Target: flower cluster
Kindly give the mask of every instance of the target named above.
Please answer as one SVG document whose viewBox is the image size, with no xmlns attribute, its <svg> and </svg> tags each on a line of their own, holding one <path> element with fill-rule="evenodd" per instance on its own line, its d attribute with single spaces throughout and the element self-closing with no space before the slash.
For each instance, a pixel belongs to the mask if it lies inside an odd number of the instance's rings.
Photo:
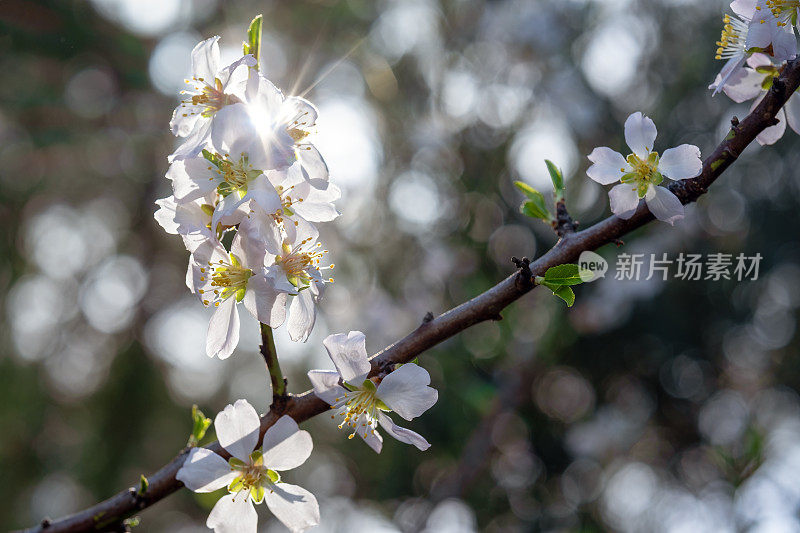
<svg viewBox="0 0 800 533">
<path fill-rule="evenodd" d="M 334 281 L 324 272 L 335 265 L 327 265 L 315 223 L 333 221 L 339 214 L 334 204 L 341 192 L 329 180 L 327 165 L 311 141 L 317 117 L 316 107 L 304 99 L 285 95 L 259 72 L 258 59 L 261 18 L 252 22 L 242 57 L 222 68 L 217 36 L 199 43 L 192 52 L 193 75 L 170 122 L 171 131 L 183 141 L 170 157 L 167 178 L 171 181 L 173 194 L 157 201 L 156 221 L 169 233 L 180 235 L 191 256 L 185 282 L 205 306 L 214 308 L 207 334 L 206 355 L 229 358 L 239 342 L 239 302 L 269 331 L 286 323 L 291 340 L 306 341 L 314 325 L 316 305 L 326 283 Z M 282 481 L 280 472 L 302 465 L 313 450 L 311 436 L 286 414 L 266 430 L 259 448 L 261 419 L 247 400 L 239 400 L 217 415 L 214 426 L 225 457 L 205 448 L 193 448 L 176 476 L 194 492 L 210 492 L 227 487 L 228 494 L 219 499 L 208 517 L 207 526 L 219 533 L 257 532 L 257 515 L 254 505 L 265 502 L 270 511 L 292 531 L 302 531 L 319 523 L 319 506 L 312 493 Z M 377 424 L 397 439 L 425 451 L 431 445 L 418 433 L 396 426 L 386 413 L 394 411 L 407 420 L 419 416 L 438 400 L 426 370 L 410 362 L 381 377 L 369 377 L 371 368 L 362 332 L 329 336 L 324 343 L 338 371 L 314 370 L 308 373 L 317 395 L 337 409 L 342 421 L 379 453 L 383 445 Z"/>
<path fill-rule="evenodd" d="M 209 356 L 230 357 L 239 341 L 239 302 L 259 321 L 274 328 L 286 323 L 292 340 L 306 341 L 315 323 L 315 306 L 322 294 L 324 285 L 331 281 L 325 256 L 315 224 L 333 220 L 339 215 L 334 205 L 341 192 L 329 180 L 327 167 L 319 152 L 310 141 L 317 117 L 317 109 L 305 99 L 285 95 L 260 73 L 255 56 L 247 54 L 226 66 L 220 66 L 219 36 L 200 42 L 191 53 L 193 74 L 169 125 L 173 133 L 184 140 L 171 156 L 166 177 L 171 181 L 173 194 L 156 202 L 159 208 L 154 217 L 167 232 L 180 235 L 190 255 L 186 284 L 205 306 L 215 308 L 208 330 L 206 350 Z"/>
</svg>

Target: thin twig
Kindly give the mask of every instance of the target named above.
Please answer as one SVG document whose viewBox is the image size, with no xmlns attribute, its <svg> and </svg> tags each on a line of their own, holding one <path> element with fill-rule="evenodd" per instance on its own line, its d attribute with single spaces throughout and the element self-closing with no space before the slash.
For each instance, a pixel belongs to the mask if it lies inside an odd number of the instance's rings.
<svg viewBox="0 0 800 533">
<path fill-rule="evenodd" d="M 272 327 L 261 322 L 260 327 L 262 339 L 260 350 L 266 364 L 270 377 L 273 395 L 273 406 L 276 410 L 284 405 L 287 398 L 286 390 L 287 382 L 281 370 L 275 345 Z"/>
</svg>

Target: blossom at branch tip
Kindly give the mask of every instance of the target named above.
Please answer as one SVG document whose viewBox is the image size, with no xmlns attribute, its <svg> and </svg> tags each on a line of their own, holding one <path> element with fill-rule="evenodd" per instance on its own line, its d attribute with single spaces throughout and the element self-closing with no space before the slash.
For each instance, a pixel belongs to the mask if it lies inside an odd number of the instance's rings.
<svg viewBox="0 0 800 533">
<path fill-rule="evenodd" d="M 644 199 L 653 215 L 660 220 L 672 224 L 684 217 L 684 209 L 679 199 L 666 188 L 659 185 L 665 177 L 675 180 L 683 180 L 697 177 L 702 172 L 702 163 L 699 147 L 686 144 L 666 150 L 661 156 L 653 150 L 657 132 L 656 127 L 652 120 L 641 113 L 637 112 L 628 117 L 625 124 L 625 139 L 633 153 L 625 157 L 621 154 L 607 147 L 595 148 L 588 158 L 593 164 L 587 169 L 587 175 L 595 181 L 603 185 L 621 182 L 610 190 L 609 195 L 612 212 L 622 219 L 629 219 L 637 209 L 640 199 Z"/>
<path fill-rule="evenodd" d="M 229 252 L 217 241 L 207 240 L 193 252 L 190 261 L 190 274 L 193 290 L 205 306 L 216 308 L 208 327 L 206 350 L 208 356 L 224 359 L 230 356 L 238 344 L 240 324 L 237 303 L 243 303 L 245 307 L 259 322 L 276 327 L 285 321 L 285 305 L 280 305 L 282 296 L 274 287 L 273 281 L 267 277 L 264 267 L 264 250 L 244 247 L 241 233 L 236 233 Z"/>
<path fill-rule="evenodd" d="M 761 102 L 774 81 L 780 75 L 786 64 L 775 65 L 766 54 L 755 53 L 747 61 L 747 66 L 729 80 L 728 84 L 723 89 L 727 96 L 737 103 L 742 103 L 749 100 L 754 100 L 751 111 Z M 786 104 L 776 113 L 775 118 L 779 121 L 776 125 L 768 127 L 755 138 L 762 145 L 770 145 L 775 143 L 784 135 L 787 125 L 796 132 L 800 134 L 800 97 L 796 91 L 789 98 Z M 716 82 L 720 82 L 718 77 Z"/>
<path fill-rule="evenodd" d="M 174 111 L 169 125 L 174 135 L 187 138 L 182 144 L 170 157 L 170 161 L 194 156 L 199 153 L 208 137 L 212 120 L 216 113 L 226 106 L 244 101 L 251 68 L 257 63 L 252 55 L 245 56 L 225 67 L 220 69 L 219 35 L 196 44 L 192 52 L 192 78 L 185 80 L 189 88 L 181 92 L 184 97 L 181 103 Z"/>
<path fill-rule="evenodd" d="M 797 42 L 792 26 L 783 23 L 768 6 L 771 0 L 736 0 L 730 4 L 736 16 L 723 15 L 723 27 L 715 58 L 726 62 L 712 86 L 714 96 L 722 91 L 732 78 L 739 75 L 747 59 L 754 53 L 764 53 L 772 56 L 778 61 L 792 59 L 797 53 Z"/>
<path fill-rule="evenodd" d="M 295 421 L 287 415 L 282 416 L 265 432 L 262 447 L 257 447 L 260 429 L 260 419 L 254 408 L 245 400 L 237 400 L 233 405 L 229 405 L 215 417 L 215 426 L 219 443 L 232 457 L 226 461 L 219 455 L 205 448 L 193 448 L 175 477 L 193 492 L 206 493 L 227 487 L 228 493 L 217 501 L 205 524 L 217 533 L 257 533 L 257 515 L 254 505 L 264 502 L 273 514 L 292 532 L 301 532 L 320 523 L 319 505 L 314 495 L 302 488 L 282 481 L 280 472 L 293 469 L 303 464 L 311 454 L 313 444 L 309 432 L 300 429 Z"/>
<path fill-rule="evenodd" d="M 413 363 L 404 364 L 386 376 L 379 382 L 374 378 L 368 378 L 371 367 L 366 350 L 364 333 L 352 331 L 347 334 L 329 335 L 323 342 L 337 370 L 310 370 L 308 374 L 316 395 L 331 406 L 333 410 L 332 418 L 341 418 L 340 428 L 347 426 L 354 431 L 348 438 L 353 438 L 357 433 L 375 452 L 380 453 L 383 441 L 377 430 L 378 424 L 389 434 L 401 442 L 414 445 L 421 450 L 427 450 L 430 446 L 426 439 L 414 432 L 396 425 L 386 413 L 394 411 L 404 419 L 409 421 L 421 415 L 435 404 L 438 399 L 438 392 L 430 386 L 430 375 L 426 370 Z"/>
</svg>

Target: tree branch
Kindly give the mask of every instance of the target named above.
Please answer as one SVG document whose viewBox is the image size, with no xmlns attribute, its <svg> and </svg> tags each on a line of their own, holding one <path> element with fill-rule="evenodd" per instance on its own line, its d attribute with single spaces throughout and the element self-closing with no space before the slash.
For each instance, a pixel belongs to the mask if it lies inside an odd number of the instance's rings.
<svg viewBox="0 0 800 533">
<path fill-rule="evenodd" d="M 381 351 L 371 359 L 373 375 L 389 371 L 394 364 L 409 362 L 421 353 L 477 323 L 496 319 L 503 309 L 532 289 L 533 285 L 522 280 L 517 272 L 478 296 L 421 325 L 407 336 Z M 800 62 L 796 59 L 789 62 L 759 105 L 743 120 L 733 126 L 729 134 L 704 162 L 702 173 L 696 178 L 672 183 L 669 188 L 685 204 L 695 201 L 738 157 L 760 132 L 775 123 L 777 113 L 800 85 Z M 45 533 L 118 530 L 122 520 L 155 503 L 183 486 L 174 478 L 190 449 L 186 448 L 167 465 L 149 477 L 149 489 L 139 496 L 135 488 L 124 491 L 79 513 L 25 530 L 29 533 Z M 654 219 L 643 201 L 635 213 L 628 221 L 612 216 L 580 232 L 566 233 L 553 248 L 529 266 L 533 276 L 543 275 L 548 268 L 577 260 L 581 252 L 596 249 L 610 242 L 618 242 L 621 237 Z M 261 419 L 261 436 L 283 414 L 289 414 L 299 423 L 329 410 L 328 405 L 309 391 L 299 395 L 290 395 L 284 406 L 274 406 Z M 224 457 L 228 456 L 217 442 L 207 447 Z"/>
</svg>

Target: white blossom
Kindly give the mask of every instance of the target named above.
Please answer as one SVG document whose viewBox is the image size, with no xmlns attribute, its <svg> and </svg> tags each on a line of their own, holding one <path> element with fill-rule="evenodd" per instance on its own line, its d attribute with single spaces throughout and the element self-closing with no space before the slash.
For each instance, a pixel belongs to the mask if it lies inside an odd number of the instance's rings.
<svg viewBox="0 0 800 533">
<path fill-rule="evenodd" d="M 797 54 L 797 42 L 791 26 L 782 22 L 765 4 L 770 0 L 736 0 L 730 4 L 736 16 L 723 15 L 723 28 L 720 39 L 717 43 L 716 59 L 727 61 L 712 87 L 715 95 L 722 91 L 732 78 L 739 75 L 748 57 L 755 53 L 769 53 L 778 60 L 789 60 Z"/>
<path fill-rule="evenodd" d="M 314 225 L 302 219 L 297 219 L 292 222 L 276 224 L 274 219 L 251 215 L 246 224 L 240 225 L 240 233 L 249 248 L 262 250 L 264 254 L 264 263 L 267 277 L 278 294 L 272 304 L 275 308 L 273 313 L 276 317 L 281 313 L 277 308 L 284 307 L 291 297 L 288 308 L 287 329 L 292 340 L 303 342 L 308 338 L 316 320 L 316 305 L 321 298 L 325 284 L 333 282 L 333 278 L 325 271 L 335 268 L 335 264 L 325 264 L 323 260 L 328 252 L 318 240 L 319 232 Z M 283 321 L 272 326 L 279 327 Z"/>
<path fill-rule="evenodd" d="M 229 493 L 218 500 L 205 523 L 217 533 L 257 533 L 257 514 L 253 505 L 263 501 L 274 515 L 293 532 L 301 532 L 320 523 L 319 505 L 314 495 L 300 487 L 283 482 L 279 473 L 302 465 L 311 454 L 313 443 L 309 433 L 300 429 L 291 417 L 284 415 L 265 432 L 262 448 L 257 448 L 260 429 L 260 419 L 254 408 L 245 400 L 238 400 L 218 414 L 215 420 L 216 433 L 220 444 L 232 457 L 227 461 L 207 448 L 193 448 L 175 477 L 194 492 L 207 493 L 226 487 Z"/>
<path fill-rule="evenodd" d="M 751 111 L 758 105 L 782 70 L 782 65 L 774 65 L 766 54 L 755 53 L 747 61 L 747 67 L 741 70 L 729 80 L 723 91 L 735 102 L 740 103 L 750 100 L 754 100 Z M 792 128 L 795 132 L 800 133 L 800 97 L 796 91 L 790 97 L 785 106 L 776 113 L 778 124 L 768 127 L 757 136 L 756 140 L 762 145 L 770 145 L 775 143 L 784 135 L 787 125 Z M 719 84 L 719 76 L 715 82 Z"/>
<path fill-rule="evenodd" d="M 323 341 L 326 349 L 335 366 L 335 371 L 311 370 L 308 374 L 317 396 L 330 405 L 334 411 L 332 418 L 341 418 L 340 428 L 347 426 L 353 430 L 350 438 L 357 434 L 375 451 L 380 453 L 382 446 L 382 436 L 376 431 L 378 424 L 389 434 L 399 441 L 416 446 L 419 450 L 426 450 L 431 446 L 422 436 L 410 430 L 397 426 L 386 413 L 393 411 L 408 421 L 419 416 L 435 404 L 438 398 L 438 392 L 430 386 L 430 376 L 426 370 L 413 363 L 404 364 L 378 381 L 374 378 L 368 378 L 371 367 L 366 351 L 364 334 L 353 330 L 347 334 L 330 335 Z"/>
<path fill-rule="evenodd" d="M 184 98 L 179 106 L 174 110 L 170 126 L 174 135 L 187 138 L 169 159 L 174 160 L 197 155 L 208 137 L 212 118 L 224 107 L 244 100 L 251 67 L 257 63 L 252 55 L 245 56 L 226 67 L 220 69 L 219 35 L 196 44 L 192 52 L 192 78 L 185 80 L 189 88 L 183 91 Z"/>
<path fill-rule="evenodd" d="M 298 161 L 307 179 L 312 180 L 327 181 L 329 176 L 328 169 L 321 155 L 314 145 L 309 141 L 315 131 L 318 112 L 314 105 L 302 98 L 293 96 L 287 97 L 260 73 L 251 77 L 247 90 L 248 108 L 254 121 L 258 124 L 264 144 L 279 158 L 285 161 L 285 168 Z"/>
<path fill-rule="evenodd" d="M 260 322 L 277 328 L 285 319 L 285 306 L 275 304 L 280 295 L 274 288 L 273 280 L 269 279 L 264 268 L 264 251 L 244 246 L 241 234 L 236 233 L 229 252 L 218 242 L 210 240 L 203 243 L 193 252 L 190 261 L 190 274 L 194 291 L 205 306 L 216 308 L 208 327 L 206 350 L 208 356 L 224 359 L 230 356 L 238 344 L 240 322 L 236 303 L 241 303 Z"/>
<path fill-rule="evenodd" d="M 600 184 L 607 185 L 620 181 L 609 193 L 612 212 L 621 218 L 628 219 L 634 214 L 641 198 L 645 200 L 650 211 L 660 220 L 673 224 L 684 217 L 683 206 L 676 196 L 666 188 L 659 185 L 665 176 L 675 181 L 697 177 L 702 172 L 702 162 L 699 148 L 686 144 L 666 150 L 661 156 L 653 150 L 657 132 L 656 127 L 652 120 L 639 112 L 629 116 L 625 124 L 625 139 L 633 153 L 625 157 L 621 154 L 607 147 L 596 148 L 588 157 L 592 164 L 586 172 L 589 177 Z"/>
</svg>

